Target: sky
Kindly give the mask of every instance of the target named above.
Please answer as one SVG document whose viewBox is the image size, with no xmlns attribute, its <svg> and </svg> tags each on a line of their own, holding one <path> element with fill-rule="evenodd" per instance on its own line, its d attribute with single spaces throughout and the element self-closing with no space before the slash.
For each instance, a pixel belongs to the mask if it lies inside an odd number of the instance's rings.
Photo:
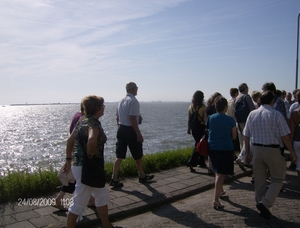
<svg viewBox="0 0 300 228">
<path fill-rule="evenodd" d="M 31 104 L 42 103 L 79 103 L 83 97 L 90 95 L 102 96 L 106 102 L 117 102 L 126 95 L 125 84 L 133 80 L 139 88 L 137 97 L 139 101 L 190 101 L 195 90 L 203 90 L 206 100 L 215 92 L 220 92 L 224 97 L 229 98 L 229 90 L 244 82 L 248 84 L 250 93 L 254 90 L 260 90 L 264 82 L 274 82 L 277 88 L 291 92 L 297 87 L 296 82 L 297 29 L 300 0 L 88 0 L 0 0 L 0 105 L 27 103 Z"/>
</svg>

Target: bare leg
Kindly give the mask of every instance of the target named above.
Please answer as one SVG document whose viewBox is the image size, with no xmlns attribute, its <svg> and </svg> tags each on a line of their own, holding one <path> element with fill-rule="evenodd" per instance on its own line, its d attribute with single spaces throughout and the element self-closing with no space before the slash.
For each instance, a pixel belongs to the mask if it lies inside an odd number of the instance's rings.
<svg viewBox="0 0 300 228">
<path fill-rule="evenodd" d="M 212 164 L 210 159 L 208 155 L 208 158 L 209 170 L 212 170 Z"/>
<path fill-rule="evenodd" d="M 56 205 L 64 206 L 62 204 L 62 200 L 65 194 L 65 192 L 61 191 L 60 191 L 55 199 Z"/>
<path fill-rule="evenodd" d="M 76 224 L 76 221 L 78 217 L 79 216 L 72 213 L 70 211 L 67 216 L 67 227 L 65 228 L 75 228 Z"/>
<path fill-rule="evenodd" d="M 111 228 L 113 227 L 108 218 L 108 206 L 106 205 L 98 207 L 97 208 L 97 212 L 102 222 L 103 227 L 106 228 Z"/>
<path fill-rule="evenodd" d="M 112 179 L 115 181 L 119 180 L 117 178 L 117 177 L 121 163 L 123 159 L 119 158 L 116 158 L 116 159 L 113 166 L 113 175 Z"/>
<path fill-rule="evenodd" d="M 92 196 L 91 195 L 88 203 L 88 206 L 95 206 L 95 198 Z"/>
<path fill-rule="evenodd" d="M 214 197 L 214 201 L 219 201 L 219 199 L 220 195 L 223 190 L 223 182 L 224 184 L 225 175 L 224 174 L 220 174 L 216 173 L 215 180 L 215 186 Z"/>
<path fill-rule="evenodd" d="M 145 174 L 143 170 L 143 162 L 141 157 L 140 159 L 136 160 L 137 170 L 138 168 L 138 173 L 141 178 L 144 178 L 145 176 Z"/>
</svg>

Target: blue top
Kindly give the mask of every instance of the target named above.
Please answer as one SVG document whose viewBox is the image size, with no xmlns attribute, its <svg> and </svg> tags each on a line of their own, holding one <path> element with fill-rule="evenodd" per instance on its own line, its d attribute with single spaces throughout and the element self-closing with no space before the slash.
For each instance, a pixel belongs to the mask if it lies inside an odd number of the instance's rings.
<svg viewBox="0 0 300 228">
<path fill-rule="evenodd" d="M 224 151 L 234 150 L 234 147 L 231 136 L 232 128 L 236 126 L 235 120 L 230 116 L 228 116 L 222 113 L 215 113 L 209 117 L 208 124 L 209 129 L 208 134 L 208 136 L 209 150 L 213 150 Z"/>
</svg>

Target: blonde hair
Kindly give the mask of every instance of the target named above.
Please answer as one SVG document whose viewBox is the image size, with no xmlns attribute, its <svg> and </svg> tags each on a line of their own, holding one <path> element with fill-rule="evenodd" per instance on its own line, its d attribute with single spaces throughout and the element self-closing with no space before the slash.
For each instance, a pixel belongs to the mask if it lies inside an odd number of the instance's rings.
<svg viewBox="0 0 300 228">
<path fill-rule="evenodd" d="M 261 96 L 261 92 L 256 90 L 252 92 L 251 97 L 256 103 Z"/>
</svg>

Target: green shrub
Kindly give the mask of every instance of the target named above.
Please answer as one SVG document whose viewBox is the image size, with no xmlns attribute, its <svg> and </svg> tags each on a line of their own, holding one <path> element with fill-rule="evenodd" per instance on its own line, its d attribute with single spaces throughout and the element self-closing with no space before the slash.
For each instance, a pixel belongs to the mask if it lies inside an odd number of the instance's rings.
<svg viewBox="0 0 300 228">
<path fill-rule="evenodd" d="M 61 184 L 57 177 L 57 171 L 53 171 L 51 167 L 50 170 L 46 170 L 44 171 L 40 170 L 30 173 L 28 171 L 10 172 L 5 176 L 0 178 L 0 203 L 14 202 L 21 198 L 36 198 L 42 196 L 46 196 L 55 193 Z M 157 153 L 149 155 L 145 155 L 143 158 L 143 165 L 145 173 L 152 173 L 177 167 L 182 166 L 187 164 L 187 162 L 191 155 L 192 148 L 184 148 L 186 149 L 181 149 Z M 127 157 L 121 164 L 119 172 L 119 177 L 123 179 L 127 177 L 137 177 L 138 175 L 135 160 L 131 157 Z M 112 174 L 113 163 L 110 162 L 105 164 L 106 175 L 108 180 L 111 178 Z"/>
</svg>

